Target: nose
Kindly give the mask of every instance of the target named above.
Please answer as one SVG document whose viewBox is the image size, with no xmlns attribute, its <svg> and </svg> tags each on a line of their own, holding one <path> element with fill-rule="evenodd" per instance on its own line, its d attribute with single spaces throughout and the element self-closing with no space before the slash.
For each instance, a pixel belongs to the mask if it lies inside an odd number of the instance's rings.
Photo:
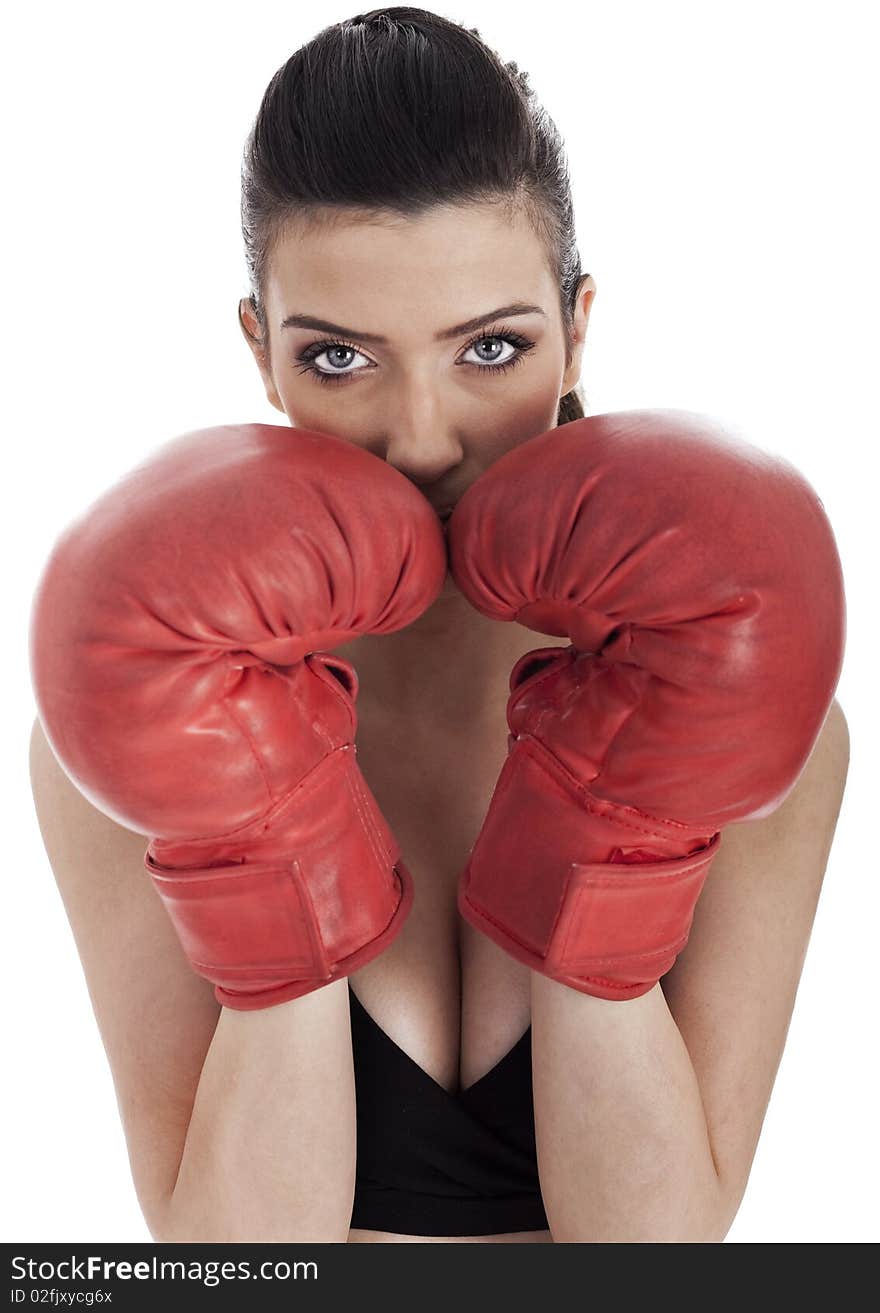
<svg viewBox="0 0 880 1313">
<path fill-rule="evenodd" d="M 431 500 L 436 500 L 433 490 L 461 463 L 464 455 L 464 444 L 456 431 L 450 425 L 434 424 L 430 426 L 406 425 L 386 434 L 384 454 L 386 461 L 402 472 Z"/>
<path fill-rule="evenodd" d="M 432 501 L 436 501 L 433 491 L 462 460 L 464 449 L 458 421 L 461 417 L 453 413 L 436 375 L 436 369 L 428 363 L 414 366 L 404 377 L 398 377 L 384 401 L 384 408 L 379 420 L 382 441 L 378 445 L 385 460 L 403 473 Z"/>
</svg>

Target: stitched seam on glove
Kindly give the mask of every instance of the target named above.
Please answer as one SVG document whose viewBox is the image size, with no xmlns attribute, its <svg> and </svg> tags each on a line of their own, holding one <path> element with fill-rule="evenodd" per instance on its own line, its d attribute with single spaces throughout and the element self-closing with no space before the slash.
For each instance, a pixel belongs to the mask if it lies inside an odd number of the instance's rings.
<svg viewBox="0 0 880 1313">
<path fill-rule="evenodd" d="M 707 855 L 709 849 L 703 849 L 698 852 L 681 858 L 671 857 L 652 863 L 617 863 L 606 866 L 602 864 L 584 864 L 573 862 L 572 866 L 578 873 L 595 871 L 599 872 L 609 869 L 620 873 L 618 877 L 589 876 L 589 887 L 619 889 L 625 885 L 627 890 L 633 887 L 684 882 L 693 875 L 693 867 Z M 674 869 L 664 870 L 666 866 Z"/>
<path fill-rule="evenodd" d="M 611 815 L 615 822 L 636 833 L 655 837 L 657 832 L 694 833 L 693 827 L 682 822 L 655 817 L 631 806 L 602 798 L 576 779 L 569 769 L 539 740 L 529 732 L 520 736 L 516 741 L 540 766 L 578 800 L 585 811 L 598 815 Z"/>
<path fill-rule="evenodd" d="M 387 850 L 381 840 L 376 826 L 370 799 L 365 783 L 358 767 L 353 749 L 348 748 L 352 754 L 349 760 L 343 767 L 344 783 L 358 813 L 362 828 L 373 851 L 376 862 L 380 865 L 390 862 L 394 865 L 392 852 Z"/>
<path fill-rule="evenodd" d="M 224 693 L 222 704 L 224 713 L 247 744 L 251 754 L 263 781 L 267 799 L 270 805 L 274 802 L 267 772 L 261 755 L 257 748 L 253 737 L 244 721 L 235 714 L 228 700 L 228 695 Z"/>
<path fill-rule="evenodd" d="M 680 952 L 687 942 L 686 935 L 664 948 L 641 954 L 604 956 L 591 955 L 591 964 L 599 969 L 603 966 L 613 966 L 620 963 L 653 966 L 655 958 L 663 958 L 671 952 Z M 500 922 L 486 909 L 472 901 L 465 892 L 463 897 L 478 919 L 487 922 L 497 929 L 504 937 L 518 946 L 534 961 L 546 962 L 547 958 L 522 940 L 512 929 Z M 615 988 L 630 989 L 632 985 L 621 986 L 619 982 L 610 981 L 606 982 Z M 601 980 L 601 978 L 591 976 L 582 978 Z"/>
<path fill-rule="evenodd" d="M 657 980 L 646 981 L 633 984 L 624 985 L 619 982 L 598 976 L 588 976 L 583 978 L 571 977 L 572 980 L 577 980 L 583 983 L 596 985 L 607 990 L 614 990 L 622 994 L 638 993 L 642 994 L 647 992 L 646 986 L 653 987 Z"/>
<path fill-rule="evenodd" d="M 589 970 L 594 967 L 600 971 L 604 966 L 614 968 L 620 965 L 651 967 L 671 953 L 676 954 L 682 950 L 688 941 L 688 932 L 675 940 L 668 945 L 648 952 L 620 953 L 607 956 L 589 955 L 589 963 L 584 965 Z M 566 956 L 567 940 L 559 956 L 565 961 Z"/>
<path fill-rule="evenodd" d="M 151 847 L 160 852 L 163 847 L 178 847 L 182 845 L 197 852 L 203 848 L 211 848 L 230 841 L 239 841 L 253 831 L 255 839 L 280 811 L 287 807 L 297 794 L 305 794 L 322 785 L 321 773 L 329 771 L 335 764 L 335 760 L 341 754 L 353 754 L 354 744 L 343 744 L 322 758 L 287 792 L 272 800 L 269 808 L 266 812 L 234 829 L 219 835 L 194 838 L 189 840 L 167 840 L 160 837 L 153 840 Z"/>
</svg>

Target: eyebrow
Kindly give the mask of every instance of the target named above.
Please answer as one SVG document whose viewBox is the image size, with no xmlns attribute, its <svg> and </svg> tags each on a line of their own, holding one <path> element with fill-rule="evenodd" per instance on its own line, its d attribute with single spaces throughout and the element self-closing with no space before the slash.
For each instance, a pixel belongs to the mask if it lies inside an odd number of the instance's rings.
<svg viewBox="0 0 880 1313">
<path fill-rule="evenodd" d="M 510 317 L 537 313 L 546 318 L 546 314 L 540 306 L 517 302 L 513 302 L 444 330 L 435 335 L 435 340 L 440 341 L 451 339 L 476 329 L 490 321 L 504 317 Z M 305 314 L 291 314 L 284 319 L 280 326 L 282 330 L 289 327 L 301 327 L 378 344 L 387 344 L 388 339 L 383 336 L 360 331 L 342 326 Z"/>
</svg>

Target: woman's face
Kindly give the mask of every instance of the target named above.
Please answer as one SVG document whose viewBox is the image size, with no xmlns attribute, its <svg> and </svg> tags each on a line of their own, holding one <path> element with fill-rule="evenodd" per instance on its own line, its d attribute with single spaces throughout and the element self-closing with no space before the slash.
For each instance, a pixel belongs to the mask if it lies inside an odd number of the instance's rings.
<svg viewBox="0 0 880 1313">
<path fill-rule="evenodd" d="M 260 342 L 250 341 L 271 403 L 297 428 L 335 434 L 376 454 L 407 476 L 438 510 L 454 504 L 470 484 L 506 451 L 555 426 L 559 399 L 578 382 L 588 315 L 595 287 L 589 276 L 581 285 L 576 313 L 574 350 L 568 368 L 559 295 L 540 242 L 524 214 L 512 220 L 506 207 L 487 205 L 438 207 L 417 218 L 341 212 L 318 224 L 292 226 L 274 247 L 264 295 L 269 337 L 268 356 Z M 248 302 L 241 302 L 242 327 L 256 339 L 261 332 Z"/>
</svg>

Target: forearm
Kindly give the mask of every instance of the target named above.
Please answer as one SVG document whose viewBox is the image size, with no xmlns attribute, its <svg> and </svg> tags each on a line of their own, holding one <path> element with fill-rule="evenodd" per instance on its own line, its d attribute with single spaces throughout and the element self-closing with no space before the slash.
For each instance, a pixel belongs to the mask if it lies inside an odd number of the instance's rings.
<svg viewBox="0 0 880 1313">
<path fill-rule="evenodd" d="M 595 998 L 532 972 L 532 1031 L 533 1079 L 539 1175 L 551 1231 L 556 1242 L 708 1242 L 721 1240 L 721 1195 L 697 1079 L 685 1045 L 658 984 L 648 994 L 621 1003 Z"/>
<path fill-rule="evenodd" d="M 159 1239 L 180 1242 L 346 1241 L 354 1190 L 356 1138 L 355 1097 L 347 982 L 344 978 L 293 1001 L 250 1013 L 223 1008 L 201 1075 L 176 1182 Z"/>
</svg>

